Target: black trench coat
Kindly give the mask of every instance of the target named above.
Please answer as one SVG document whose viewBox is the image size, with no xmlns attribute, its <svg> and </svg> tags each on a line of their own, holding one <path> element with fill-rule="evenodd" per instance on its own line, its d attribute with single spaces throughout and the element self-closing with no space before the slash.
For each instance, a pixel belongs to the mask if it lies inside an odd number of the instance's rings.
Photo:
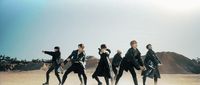
<svg viewBox="0 0 200 85">
<path fill-rule="evenodd" d="M 108 62 L 109 54 L 112 52 L 108 49 L 107 48 L 108 53 L 101 53 L 99 52 L 100 57 L 101 57 L 99 61 L 98 65 L 95 71 L 92 76 L 93 78 L 99 76 L 110 78 L 111 78 L 110 69 Z"/>
<path fill-rule="evenodd" d="M 144 62 L 144 64 L 146 68 L 146 70 L 142 72 L 142 75 L 147 77 L 152 78 L 157 77 L 155 78 L 160 78 L 160 73 L 158 68 L 158 64 L 162 64 L 161 63 L 157 57 L 154 51 L 153 50 L 149 50 L 146 55 Z"/>
</svg>

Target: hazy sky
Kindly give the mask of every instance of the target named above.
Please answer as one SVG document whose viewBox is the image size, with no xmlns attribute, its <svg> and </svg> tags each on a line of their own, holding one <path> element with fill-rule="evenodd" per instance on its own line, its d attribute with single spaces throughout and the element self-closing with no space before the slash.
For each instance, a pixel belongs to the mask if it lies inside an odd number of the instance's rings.
<svg viewBox="0 0 200 85">
<path fill-rule="evenodd" d="M 156 52 L 165 51 L 170 51 L 179 53 L 184 55 L 190 58 L 200 57 L 199 51 L 200 45 L 199 46 L 200 40 L 200 0 L 0 0 L 0 54 L 4 54 L 21 59 L 25 59 L 40 58 L 49 59 L 50 57 L 41 53 L 42 50 L 53 50 L 53 46 L 60 46 L 62 53 L 62 58 L 66 58 L 72 51 L 77 48 L 77 43 L 84 43 L 86 47 L 86 51 L 87 55 L 94 55 L 98 57 L 98 52 L 97 48 L 103 43 L 107 44 L 108 48 L 112 50 L 112 56 L 115 54 L 117 49 L 121 49 L 125 53 L 129 47 L 129 42 L 134 39 L 138 41 L 138 48 L 144 56 L 147 50 L 145 48 L 146 44 L 151 43 L 153 47 Z"/>
</svg>

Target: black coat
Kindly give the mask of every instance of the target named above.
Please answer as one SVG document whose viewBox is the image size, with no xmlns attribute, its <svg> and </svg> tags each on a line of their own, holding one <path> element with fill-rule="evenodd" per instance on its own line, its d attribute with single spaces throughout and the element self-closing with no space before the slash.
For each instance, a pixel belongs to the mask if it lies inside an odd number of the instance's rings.
<svg viewBox="0 0 200 85">
<path fill-rule="evenodd" d="M 142 71 L 142 75 L 152 78 L 154 78 L 155 77 L 160 78 L 160 73 L 158 69 L 158 64 L 162 64 L 161 63 L 153 50 L 148 50 L 148 51 L 145 58 L 144 62 L 146 69 L 143 73 Z"/>
<path fill-rule="evenodd" d="M 111 52 L 108 48 L 107 51 L 108 52 L 102 53 L 99 51 L 99 54 L 101 58 L 100 59 L 97 67 L 95 71 L 92 76 L 93 78 L 97 76 L 101 76 L 111 78 L 110 69 L 108 61 L 109 57 L 109 56 Z"/>
<path fill-rule="evenodd" d="M 52 63 L 55 64 L 60 64 L 60 60 L 61 56 L 60 58 L 61 54 L 60 51 L 52 52 L 54 51 L 44 51 L 44 53 L 52 56 Z"/>
<path fill-rule="evenodd" d="M 74 50 L 68 58 L 69 59 L 71 59 L 72 64 L 68 69 L 72 70 L 74 73 L 79 73 L 83 74 L 84 73 L 84 69 L 83 62 L 85 62 L 85 55 L 86 57 L 85 52 L 83 52 L 79 54 L 78 55 L 78 50 Z M 65 60 L 64 62 L 66 65 L 67 61 L 67 60 Z"/>
<path fill-rule="evenodd" d="M 85 62 L 85 56 L 86 56 L 85 52 L 83 52 L 79 54 L 78 55 L 78 50 L 74 50 L 70 55 L 68 58 L 69 59 L 71 59 L 72 63 L 79 62 Z"/>
<path fill-rule="evenodd" d="M 114 56 L 114 57 L 112 61 L 112 66 L 117 67 L 120 65 L 122 58 L 120 53 L 116 53 Z"/>
<path fill-rule="evenodd" d="M 141 54 L 139 50 L 138 49 L 130 48 L 125 55 L 126 56 L 122 59 L 120 67 L 121 68 L 126 69 L 124 70 L 128 71 L 128 69 L 133 68 L 133 67 L 137 69 L 138 70 L 140 70 L 140 66 L 143 66 L 143 63 L 141 58 Z"/>
</svg>

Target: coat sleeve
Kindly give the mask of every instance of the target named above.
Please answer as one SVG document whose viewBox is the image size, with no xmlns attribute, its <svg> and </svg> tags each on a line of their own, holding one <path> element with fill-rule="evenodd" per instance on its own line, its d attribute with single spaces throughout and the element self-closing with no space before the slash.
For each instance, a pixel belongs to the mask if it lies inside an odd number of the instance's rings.
<svg viewBox="0 0 200 85">
<path fill-rule="evenodd" d="M 150 59 L 154 64 L 155 65 L 157 66 L 159 64 L 159 60 L 157 60 L 157 59 L 154 52 L 150 51 L 149 53 Z"/>
<path fill-rule="evenodd" d="M 49 55 L 53 56 L 55 52 L 51 51 L 44 51 L 44 53 Z"/>
<path fill-rule="evenodd" d="M 158 64 L 161 64 L 161 62 L 158 58 L 158 56 L 154 53 L 155 58 L 158 62 Z"/>
<path fill-rule="evenodd" d="M 144 66 L 141 56 L 141 54 L 138 50 L 139 54 L 137 56 L 138 62 L 140 66 Z"/>
<path fill-rule="evenodd" d="M 111 52 L 110 48 L 109 50 L 108 48 L 106 51 L 107 56 L 109 57 L 109 56 Z"/>
<path fill-rule="evenodd" d="M 85 52 L 83 53 L 82 62 L 85 62 L 86 58 L 86 56 Z"/>
<path fill-rule="evenodd" d="M 144 60 L 144 64 L 146 68 L 151 68 L 149 65 L 150 58 L 149 57 L 149 53 L 148 51 Z"/>
<path fill-rule="evenodd" d="M 140 50 L 134 50 L 130 49 L 129 52 L 129 56 L 133 57 L 130 59 L 134 59 L 132 60 L 131 60 L 133 64 L 137 70 L 140 70 L 140 66 L 143 66 L 143 61 L 142 63 L 141 55 L 139 51 Z M 138 55 L 137 53 L 138 51 Z M 137 54 L 137 55 L 136 56 L 136 54 Z"/>
<path fill-rule="evenodd" d="M 73 51 L 64 62 L 65 65 L 68 61 L 67 60 L 67 59 L 71 59 L 73 55 L 73 52 L 75 51 Z"/>
</svg>

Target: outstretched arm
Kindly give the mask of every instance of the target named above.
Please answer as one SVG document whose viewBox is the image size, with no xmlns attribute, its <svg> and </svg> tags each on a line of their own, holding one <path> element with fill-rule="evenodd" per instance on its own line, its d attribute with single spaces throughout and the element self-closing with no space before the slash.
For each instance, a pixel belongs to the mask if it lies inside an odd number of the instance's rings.
<svg viewBox="0 0 200 85">
<path fill-rule="evenodd" d="M 51 51 L 41 51 L 44 53 L 52 56 L 55 52 Z"/>
<path fill-rule="evenodd" d="M 72 57 L 73 55 L 74 50 L 64 62 L 65 65 Z"/>
</svg>

